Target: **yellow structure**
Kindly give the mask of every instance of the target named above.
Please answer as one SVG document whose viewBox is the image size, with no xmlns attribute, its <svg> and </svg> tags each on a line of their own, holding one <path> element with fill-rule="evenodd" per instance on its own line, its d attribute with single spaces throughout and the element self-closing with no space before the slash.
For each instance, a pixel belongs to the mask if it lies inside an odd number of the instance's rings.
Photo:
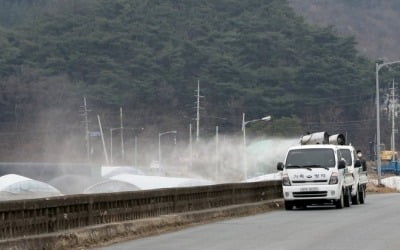
<svg viewBox="0 0 400 250">
<path fill-rule="evenodd" d="M 381 160 L 386 161 L 391 161 L 393 157 L 393 153 L 395 155 L 395 159 L 397 159 L 398 152 L 394 151 L 381 151 Z"/>
</svg>

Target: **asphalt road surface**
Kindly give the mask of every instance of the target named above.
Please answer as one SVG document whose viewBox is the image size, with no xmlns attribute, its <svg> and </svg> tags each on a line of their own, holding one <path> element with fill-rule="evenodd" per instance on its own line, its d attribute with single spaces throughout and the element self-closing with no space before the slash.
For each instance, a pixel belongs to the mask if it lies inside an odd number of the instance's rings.
<svg viewBox="0 0 400 250">
<path fill-rule="evenodd" d="M 202 250 L 206 249 L 217 250 L 248 250 L 252 249 L 291 250 L 311 249 L 338 250 L 355 250 L 359 249 L 368 250 L 400 250 L 400 193 L 384 194 L 368 195 L 365 205 L 356 205 L 339 210 L 332 207 L 310 207 L 304 210 L 296 210 L 290 211 L 280 210 L 243 218 L 227 220 L 205 225 L 197 226 L 180 231 L 116 244 L 98 249 L 118 250 L 122 249 L 149 250 Z"/>
</svg>

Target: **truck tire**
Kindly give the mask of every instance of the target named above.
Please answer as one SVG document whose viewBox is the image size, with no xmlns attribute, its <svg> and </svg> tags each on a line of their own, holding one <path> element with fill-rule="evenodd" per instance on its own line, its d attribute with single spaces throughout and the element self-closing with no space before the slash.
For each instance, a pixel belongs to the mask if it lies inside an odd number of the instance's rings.
<svg viewBox="0 0 400 250">
<path fill-rule="evenodd" d="M 335 201 L 335 205 L 337 209 L 342 209 L 344 206 L 344 193 L 342 189 L 341 194 L 339 199 Z"/>
<path fill-rule="evenodd" d="M 360 191 L 360 186 L 358 186 L 356 193 L 356 195 L 354 196 L 352 196 L 352 205 L 356 205 L 360 204 L 360 194 L 359 189 Z"/>
<path fill-rule="evenodd" d="M 346 188 L 345 191 L 344 199 L 344 203 L 345 207 L 350 207 L 351 205 L 351 192 L 349 188 Z"/>
<path fill-rule="evenodd" d="M 304 203 L 297 203 L 296 206 L 297 209 L 302 209 L 303 210 L 307 208 L 307 205 Z"/>
<path fill-rule="evenodd" d="M 362 184 L 359 188 L 359 194 L 360 204 L 364 204 L 365 202 L 366 195 L 365 186 L 363 185 Z"/>
<path fill-rule="evenodd" d="M 293 208 L 293 202 L 289 201 L 284 201 L 284 205 L 286 210 L 292 210 Z"/>
</svg>

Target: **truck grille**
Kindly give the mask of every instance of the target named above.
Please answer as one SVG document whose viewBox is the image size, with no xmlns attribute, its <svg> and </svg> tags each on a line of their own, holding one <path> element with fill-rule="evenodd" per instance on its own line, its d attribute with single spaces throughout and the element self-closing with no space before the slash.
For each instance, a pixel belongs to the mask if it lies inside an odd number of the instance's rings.
<svg viewBox="0 0 400 250">
<path fill-rule="evenodd" d="M 292 181 L 292 183 L 325 183 L 329 180 L 315 180 L 305 181 L 301 180 L 303 181 Z"/>
<path fill-rule="evenodd" d="M 327 191 L 307 191 L 305 192 L 293 192 L 293 197 L 298 197 L 296 198 L 303 197 L 326 197 L 327 195 Z"/>
</svg>

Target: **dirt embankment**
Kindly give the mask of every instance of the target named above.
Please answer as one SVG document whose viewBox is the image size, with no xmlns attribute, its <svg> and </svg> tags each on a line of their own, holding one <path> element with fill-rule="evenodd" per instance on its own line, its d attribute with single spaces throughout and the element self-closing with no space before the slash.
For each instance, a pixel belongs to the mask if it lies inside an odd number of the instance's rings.
<svg viewBox="0 0 400 250">
<path fill-rule="evenodd" d="M 387 187 L 384 185 L 383 184 L 379 185 L 378 184 L 378 177 L 375 171 L 373 170 L 369 170 L 368 173 L 369 182 L 368 182 L 366 191 L 370 193 L 387 193 L 400 192 L 400 191 L 397 190 L 393 188 Z M 380 178 L 385 178 L 394 175 L 385 174 L 385 175 Z"/>
<path fill-rule="evenodd" d="M 388 193 L 399 192 L 398 190 L 384 186 L 384 185 L 379 186 L 374 183 L 370 182 L 367 184 L 367 188 L 366 191 L 369 193 Z"/>
</svg>

